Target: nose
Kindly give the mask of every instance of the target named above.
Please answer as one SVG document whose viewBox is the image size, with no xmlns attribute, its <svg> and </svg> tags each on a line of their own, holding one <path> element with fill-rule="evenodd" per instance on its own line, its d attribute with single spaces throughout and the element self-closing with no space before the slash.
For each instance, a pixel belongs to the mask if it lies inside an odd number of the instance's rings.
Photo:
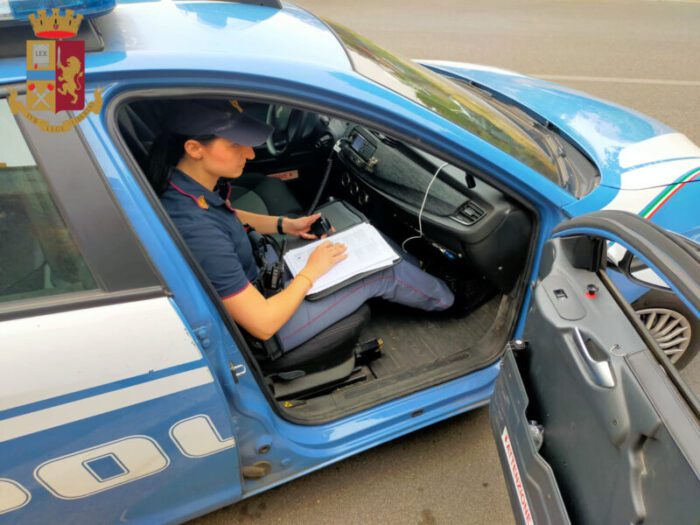
<svg viewBox="0 0 700 525">
<path fill-rule="evenodd" d="M 255 153 L 253 147 L 249 146 L 246 150 L 246 159 L 249 160 L 253 160 L 255 157 Z"/>
</svg>

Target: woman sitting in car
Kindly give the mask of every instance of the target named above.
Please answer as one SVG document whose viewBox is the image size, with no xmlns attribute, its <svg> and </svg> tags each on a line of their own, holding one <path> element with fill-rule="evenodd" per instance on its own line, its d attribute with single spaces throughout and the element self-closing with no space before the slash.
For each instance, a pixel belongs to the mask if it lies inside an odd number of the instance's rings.
<svg viewBox="0 0 700 525">
<path fill-rule="evenodd" d="M 264 143 L 272 131 L 271 127 L 244 114 L 223 101 L 193 101 L 182 104 L 169 120 L 167 133 L 158 138 L 151 151 L 149 162 L 149 177 L 156 190 L 161 192 L 161 201 L 193 254 L 206 273 L 234 321 L 258 339 L 267 340 L 276 334 L 284 352 L 292 349 L 353 312 L 369 299 L 375 297 L 425 310 L 442 310 L 452 306 L 454 295 L 443 281 L 426 273 L 410 262 L 403 260 L 394 266 L 377 272 L 320 300 L 308 301 L 303 300 L 316 280 L 347 257 L 345 245 L 328 240 L 321 243 L 311 254 L 305 267 L 292 279 L 287 277 L 283 290 L 267 298 L 255 286 L 260 272 L 244 225 L 249 225 L 262 234 L 282 233 L 307 239 L 317 238 L 309 230 L 320 214 L 296 218 L 261 215 L 238 209 L 228 199 L 231 190 L 218 193 L 219 181 L 229 181 L 241 176 L 247 161 L 255 157 L 254 146 Z"/>
</svg>

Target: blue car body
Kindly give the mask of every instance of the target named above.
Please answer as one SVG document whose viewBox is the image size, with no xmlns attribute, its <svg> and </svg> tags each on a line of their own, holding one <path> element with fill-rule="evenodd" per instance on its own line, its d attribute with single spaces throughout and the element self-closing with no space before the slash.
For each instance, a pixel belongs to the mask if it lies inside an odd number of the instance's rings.
<svg viewBox="0 0 700 525">
<path fill-rule="evenodd" d="M 25 503 L 0 513 L 0 523 L 50 522 L 58 515 L 66 522 L 82 521 L 88 511 L 92 522 L 180 522 L 273 487 L 423 427 L 488 403 L 500 368 L 498 362 L 463 377 L 406 396 L 335 421 L 316 425 L 292 423 L 275 410 L 251 372 L 232 376 L 229 364 L 247 362 L 217 311 L 141 189 L 110 134 L 109 111 L 116 99 L 137 90 L 173 87 L 218 89 L 237 94 L 296 101 L 302 107 L 324 106 L 414 139 L 489 173 L 494 181 L 527 198 L 537 215 L 539 232 L 535 253 L 539 254 L 552 229 L 563 219 L 590 211 L 614 207 L 623 192 L 640 194 L 625 208 L 640 213 L 650 200 L 683 175 L 700 167 L 700 150 L 689 145 L 642 164 L 623 166 L 620 160 L 625 147 L 673 133 L 671 129 L 641 114 L 582 95 L 557 85 L 507 72 L 465 64 L 427 63 L 429 67 L 445 75 L 463 78 L 497 92 L 553 123 L 588 154 L 602 173 L 600 186 L 580 200 L 504 152 L 427 109 L 355 72 L 342 44 L 325 23 L 304 10 L 286 3 L 283 10 L 225 2 L 169 2 L 125 1 L 98 21 L 106 45 L 103 51 L 86 54 L 87 97 L 102 89 L 103 111 L 86 119 L 79 128 L 129 223 L 172 295 L 167 301 L 178 314 L 196 351 L 196 356 L 153 373 L 146 372 L 76 391 L 58 392 L 31 403 L 10 405 L 0 410 L 0 464 L 5 487 L 28 495 Z M 152 453 L 162 467 L 143 478 L 82 496 L 51 490 L 51 464 L 97 446 L 116 442 Z M 698 239 L 698 214 L 677 213 L 700 201 L 700 184 L 692 182 L 673 195 L 673 202 L 652 217 L 662 226 Z M 195 386 L 131 405 L 108 400 L 117 393 L 177 377 L 194 377 L 195 372 L 204 378 Z M 672 172 L 659 184 L 637 188 L 626 176 L 630 170 L 662 165 Z M 202 432 L 212 440 L 214 453 L 192 454 L 177 438 L 179 428 Z M 0 60 L 0 87 L 25 82 L 25 58 Z M 104 454 L 90 463 L 101 482 L 129 470 Z M 104 395 L 104 404 L 79 419 L 61 419 L 56 412 Z M 242 479 L 239 469 L 262 459 L 274 467 L 267 476 Z M 526 296 L 514 337 L 522 333 L 529 296 Z M 12 430 L 32 416 L 38 421 L 32 430 Z M 536 280 L 537 255 L 529 281 Z"/>
<path fill-rule="evenodd" d="M 642 114 L 609 102 L 603 101 L 557 84 L 507 71 L 475 65 L 426 60 L 425 65 L 441 73 L 468 80 L 505 97 L 549 121 L 571 138 L 595 163 L 601 174 L 601 184 L 586 197 L 564 206 L 567 215 L 574 216 L 601 209 L 619 209 L 643 215 L 650 203 L 666 189 L 685 180 L 697 182 L 700 178 L 697 174 L 700 148 L 664 124 Z M 659 210 L 650 217 L 653 223 L 697 239 L 697 221 L 687 217 L 681 210 L 689 210 L 692 202 L 698 202 L 700 186 L 684 183 L 682 189 L 673 195 L 673 205 Z M 647 148 L 648 155 L 631 158 L 630 149 L 637 150 Z M 669 139 L 668 147 L 659 148 L 654 145 Z M 649 174 L 639 170 L 652 168 L 654 172 Z"/>
</svg>

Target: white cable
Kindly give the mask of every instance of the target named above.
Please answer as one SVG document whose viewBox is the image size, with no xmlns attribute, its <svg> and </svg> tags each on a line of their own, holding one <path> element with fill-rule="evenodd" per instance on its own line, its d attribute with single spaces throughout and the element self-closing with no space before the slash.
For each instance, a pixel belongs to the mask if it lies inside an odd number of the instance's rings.
<svg viewBox="0 0 700 525">
<path fill-rule="evenodd" d="M 409 240 L 419 239 L 423 237 L 422 220 L 422 216 L 429 192 L 432 185 L 436 178 L 443 168 L 450 163 L 445 162 L 440 166 L 438 167 L 426 189 L 419 213 L 418 220 L 419 231 L 419 235 L 410 237 L 404 240 L 401 245 L 402 250 L 406 252 L 405 245 Z"/>
</svg>

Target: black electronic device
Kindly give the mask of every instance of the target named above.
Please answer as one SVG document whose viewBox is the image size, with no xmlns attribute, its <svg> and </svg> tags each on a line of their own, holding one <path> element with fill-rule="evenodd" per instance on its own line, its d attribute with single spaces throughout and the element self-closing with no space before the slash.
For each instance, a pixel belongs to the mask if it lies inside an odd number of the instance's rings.
<svg viewBox="0 0 700 525">
<path fill-rule="evenodd" d="M 332 233 L 332 227 L 330 223 L 326 218 L 322 216 L 313 223 L 310 228 L 310 232 L 318 237 Z"/>
<path fill-rule="evenodd" d="M 350 135 L 350 147 L 354 153 L 360 156 L 365 161 L 369 161 L 376 151 L 376 145 L 367 137 L 355 129 Z"/>
</svg>

